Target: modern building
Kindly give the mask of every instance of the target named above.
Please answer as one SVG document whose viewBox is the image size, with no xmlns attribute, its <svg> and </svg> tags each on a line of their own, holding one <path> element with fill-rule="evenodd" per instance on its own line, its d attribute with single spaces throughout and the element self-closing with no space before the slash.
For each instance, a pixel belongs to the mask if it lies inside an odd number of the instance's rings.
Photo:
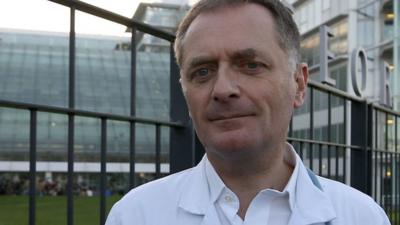
<svg viewBox="0 0 400 225">
<path fill-rule="evenodd" d="M 318 80 L 320 60 L 320 26 L 325 25 L 329 27 L 333 36 L 328 39 L 329 50 L 334 54 L 334 58 L 329 61 L 329 71 L 330 75 L 336 82 L 336 87 L 350 93 L 354 93 L 352 85 L 351 72 L 352 68 L 351 57 L 355 49 L 364 49 L 367 55 L 368 75 L 364 96 L 373 101 L 380 102 L 381 92 L 382 74 L 384 70 L 384 66 L 386 63 L 390 75 L 391 93 L 394 109 L 399 109 L 399 82 L 398 80 L 399 74 L 397 69 L 398 63 L 395 58 L 398 46 L 398 33 L 399 26 L 395 26 L 397 15 L 395 7 L 398 7 L 398 0 L 359 0 L 355 1 L 333 0 L 291 0 L 290 2 L 294 7 L 294 16 L 302 35 L 302 59 L 306 61 L 311 68 L 311 78 Z"/>
<path fill-rule="evenodd" d="M 369 102 L 399 111 L 400 107 L 400 74 L 399 47 L 400 41 L 399 0 L 358 0 L 354 1 L 340 0 L 289 0 L 293 7 L 294 15 L 302 36 L 301 49 L 301 56 L 303 61 L 307 62 L 310 68 L 310 79 L 327 84 L 354 96 L 360 97 Z M 398 200 L 387 200 L 391 199 L 398 199 L 398 193 L 392 194 L 398 187 L 398 172 L 392 168 L 399 168 L 397 159 L 389 158 L 385 151 L 395 155 L 399 148 L 397 130 L 398 123 L 394 116 L 379 112 L 373 112 L 370 116 L 373 124 L 371 134 L 374 138 L 368 140 L 371 144 L 370 160 L 373 164 L 369 175 L 371 184 L 370 193 L 386 210 L 388 205 L 398 205 Z M 352 132 L 357 131 L 344 121 L 352 119 L 351 112 L 343 110 L 350 108 L 350 103 L 340 99 L 332 99 L 331 105 L 328 107 L 328 96 L 318 92 L 314 96 L 314 130 L 312 139 L 324 141 L 332 141 L 349 145 L 353 137 Z M 310 104 L 295 113 L 293 125 L 293 136 L 300 138 L 310 138 L 310 127 L 308 118 L 310 118 Z M 337 166 L 350 168 L 351 152 L 347 151 L 341 156 L 346 158 L 348 162 Z M 331 130 L 328 131 L 327 110 L 332 110 L 331 121 Z M 347 174 L 338 174 L 346 177 L 345 183 L 350 184 L 351 171 L 347 169 Z M 333 52 L 333 57 L 327 58 L 328 54 Z M 323 154 L 322 158 L 328 157 Z M 326 75 L 324 69 L 328 70 Z"/>
<path fill-rule="evenodd" d="M 358 74 L 356 81 L 361 84 L 360 78 L 366 80 L 365 87 L 362 94 L 369 101 L 378 103 L 399 110 L 400 77 L 398 60 L 399 38 L 398 14 L 398 1 L 388 0 L 383 1 L 375 0 L 359 0 L 355 1 L 333 0 L 290 0 L 294 8 L 294 16 L 302 35 L 301 52 L 302 60 L 308 63 L 310 70 L 310 78 L 317 81 L 321 81 L 321 49 L 324 44 L 321 40 L 320 26 L 325 25 L 330 29 L 332 36 L 327 38 L 328 50 L 333 53 L 334 57 L 328 61 L 328 73 L 335 83 L 334 87 L 356 96 L 352 71 L 360 72 L 360 59 L 352 61 L 352 56 L 356 50 L 362 49 L 366 54 L 366 63 L 367 69 L 365 79 Z M 317 96 L 316 108 L 327 108 L 327 101 Z M 386 91 L 386 81 L 389 85 L 390 95 Z M 391 100 L 391 106 L 387 104 L 387 99 Z M 387 73 L 389 78 L 384 77 Z M 304 107 L 303 111 L 308 110 Z"/>
<path fill-rule="evenodd" d="M 4 100 L 62 107 L 68 107 L 68 80 L 69 38 L 68 33 L 61 33 L 0 29 L 0 99 Z M 77 35 L 76 44 L 76 109 L 121 115 L 130 116 L 130 77 L 131 53 L 130 38 L 92 35 Z M 170 121 L 169 100 L 169 81 L 170 43 L 158 38 L 137 32 L 136 74 L 136 117 Z M 0 108 L 0 193 L 26 193 L 29 167 L 29 111 L 6 108 Z M 66 183 L 67 159 L 67 131 L 68 123 L 67 116 L 48 113 L 38 113 L 37 164 L 38 177 L 42 182 Z M 78 117 L 75 120 L 75 162 L 76 182 L 87 188 L 95 189 L 99 185 L 100 157 L 100 120 Z M 110 121 L 108 125 L 107 168 L 109 185 L 116 191 L 126 191 L 127 185 L 126 178 L 129 172 L 129 123 Z M 154 159 L 155 151 L 155 127 L 136 124 L 136 162 L 137 184 L 153 179 L 155 171 Z M 174 31 L 183 14 L 184 6 L 161 3 L 141 3 L 136 11 L 134 18 L 170 32 Z M 161 128 L 161 173 L 169 173 L 169 128 Z"/>
</svg>

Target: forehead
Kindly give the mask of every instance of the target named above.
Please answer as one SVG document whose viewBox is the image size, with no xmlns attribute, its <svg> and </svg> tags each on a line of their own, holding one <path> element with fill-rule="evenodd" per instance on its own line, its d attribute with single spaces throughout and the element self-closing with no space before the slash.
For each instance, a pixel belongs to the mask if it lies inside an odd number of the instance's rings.
<svg viewBox="0 0 400 225">
<path fill-rule="evenodd" d="M 264 52 L 276 50 L 280 50 L 278 42 L 278 35 L 275 28 L 275 21 L 268 9 L 260 5 L 252 3 L 245 3 L 233 6 L 224 6 L 211 11 L 203 12 L 194 19 L 187 31 L 183 43 L 183 63 L 194 55 L 219 54 L 222 52 L 229 53 L 237 52 L 239 50 L 247 49 L 251 48 L 256 49 L 260 52 Z"/>
</svg>

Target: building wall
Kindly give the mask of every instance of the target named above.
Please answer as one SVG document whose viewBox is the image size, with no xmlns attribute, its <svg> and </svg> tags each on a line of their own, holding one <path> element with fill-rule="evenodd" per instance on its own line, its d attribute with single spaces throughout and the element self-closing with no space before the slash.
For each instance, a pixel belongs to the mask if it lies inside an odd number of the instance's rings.
<svg viewBox="0 0 400 225">
<path fill-rule="evenodd" d="M 393 42 L 394 32 L 393 19 L 387 16 L 393 12 L 393 1 L 377 1 L 363 0 L 353 1 L 331 0 L 309 0 L 307 1 L 292 1 L 295 6 L 295 19 L 304 37 L 302 44 L 303 54 L 303 60 L 309 63 L 310 67 L 319 65 L 319 40 L 318 27 L 323 24 L 328 25 L 331 29 L 334 37 L 329 40 L 329 48 L 337 57 L 350 58 L 354 49 L 360 48 L 364 48 L 368 55 L 368 81 L 365 96 L 372 101 L 379 101 L 380 93 L 380 86 L 378 85 L 381 81 L 382 66 L 385 62 L 389 64 L 391 69 L 395 67 L 393 60 Z M 340 75 L 345 77 L 347 85 L 345 90 L 354 94 L 352 91 L 349 60 L 345 60 L 343 64 L 347 68 L 347 72 Z M 393 76 L 395 70 L 391 70 Z M 342 79 L 337 76 L 336 79 Z M 314 79 L 318 80 L 315 75 Z M 317 70 L 315 74 L 319 74 Z M 341 86 L 337 88 L 343 89 Z"/>
<path fill-rule="evenodd" d="M 349 1 L 343 0 L 308 0 L 303 3 L 295 8 L 295 13 L 294 17 L 299 27 L 300 32 L 304 33 L 335 17 L 348 11 L 349 7 Z"/>
</svg>

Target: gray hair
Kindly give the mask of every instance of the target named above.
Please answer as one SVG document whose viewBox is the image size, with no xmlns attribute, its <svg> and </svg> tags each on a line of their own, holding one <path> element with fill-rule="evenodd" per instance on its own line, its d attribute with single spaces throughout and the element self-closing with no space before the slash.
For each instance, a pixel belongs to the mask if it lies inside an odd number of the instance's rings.
<svg viewBox="0 0 400 225">
<path fill-rule="evenodd" d="M 294 68 L 300 60 L 299 52 L 300 50 L 300 35 L 296 24 L 293 19 L 291 10 L 278 0 L 201 0 L 194 5 L 183 19 L 178 28 L 174 45 L 175 55 L 178 64 L 181 68 L 183 57 L 183 40 L 189 27 L 196 17 L 203 12 L 205 12 L 228 6 L 233 6 L 248 3 L 254 3 L 264 7 L 270 11 L 274 19 L 278 36 L 277 38 L 279 45 L 288 55 L 290 59 L 290 63 Z"/>
</svg>

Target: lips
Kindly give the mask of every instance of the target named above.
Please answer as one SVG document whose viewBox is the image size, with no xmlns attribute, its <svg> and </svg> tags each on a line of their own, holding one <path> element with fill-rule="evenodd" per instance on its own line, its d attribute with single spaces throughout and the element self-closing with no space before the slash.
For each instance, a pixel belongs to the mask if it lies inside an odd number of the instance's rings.
<svg viewBox="0 0 400 225">
<path fill-rule="evenodd" d="M 238 101 L 234 102 L 230 102 L 222 104 L 217 102 L 211 102 L 211 104 L 207 105 L 206 109 L 205 110 L 205 118 L 209 121 L 213 122 L 217 121 L 221 121 L 233 119 L 237 119 L 245 117 L 255 116 L 256 115 L 258 111 L 256 107 L 250 102 L 243 101 L 239 102 Z"/>
<path fill-rule="evenodd" d="M 212 114 L 207 116 L 207 118 L 208 120 L 213 122 L 216 121 L 220 121 L 224 120 L 240 118 L 245 117 L 254 116 L 254 114 L 252 113 L 244 112 L 246 113 L 242 112 L 235 113 L 229 112 L 230 113 L 226 113 Z"/>
</svg>

